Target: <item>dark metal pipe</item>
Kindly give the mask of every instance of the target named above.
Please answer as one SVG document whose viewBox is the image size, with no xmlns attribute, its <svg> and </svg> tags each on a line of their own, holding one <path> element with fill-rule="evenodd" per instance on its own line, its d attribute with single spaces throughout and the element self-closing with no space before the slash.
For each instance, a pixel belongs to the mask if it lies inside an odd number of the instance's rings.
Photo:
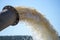
<svg viewBox="0 0 60 40">
<path fill-rule="evenodd" d="M 5 6 L 2 11 L 1 13 L 0 11 L 0 31 L 9 26 L 10 25 L 16 25 L 18 23 L 19 19 L 18 13 L 15 8 L 14 8 L 11 6 Z"/>
</svg>

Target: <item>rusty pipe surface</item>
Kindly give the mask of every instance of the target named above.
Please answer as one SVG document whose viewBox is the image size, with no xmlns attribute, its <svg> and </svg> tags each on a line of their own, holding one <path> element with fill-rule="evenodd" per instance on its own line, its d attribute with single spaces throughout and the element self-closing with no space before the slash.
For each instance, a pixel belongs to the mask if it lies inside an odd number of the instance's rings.
<svg viewBox="0 0 60 40">
<path fill-rule="evenodd" d="M 10 25 L 16 25 L 18 22 L 18 14 L 16 13 L 19 13 L 15 10 L 16 9 L 11 6 L 5 6 L 1 12 L 0 13 L 0 31 L 4 29 Z"/>
</svg>

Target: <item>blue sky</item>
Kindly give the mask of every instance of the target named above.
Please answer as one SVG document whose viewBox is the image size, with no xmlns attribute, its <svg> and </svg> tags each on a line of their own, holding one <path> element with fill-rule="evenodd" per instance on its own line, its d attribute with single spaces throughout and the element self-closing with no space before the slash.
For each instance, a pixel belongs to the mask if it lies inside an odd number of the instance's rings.
<svg viewBox="0 0 60 40">
<path fill-rule="evenodd" d="M 7 5 L 16 6 L 21 6 L 32 7 L 36 9 L 42 13 L 50 22 L 54 27 L 55 29 L 58 33 L 60 36 L 60 0 L 0 0 L 0 11 L 1 11 L 3 7 Z M 30 30 L 27 28 L 25 23 L 23 22 L 19 22 L 19 24 L 15 26 L 10 26 L 2 31 L 1 30 L 0 35 L 26 35 L 30 34 Z M 23 29 L 24 29 L 24 30 L 23 31 Z M 28 30 L 28 31 L 27 32 L 27 30 Z"/>
</svg>

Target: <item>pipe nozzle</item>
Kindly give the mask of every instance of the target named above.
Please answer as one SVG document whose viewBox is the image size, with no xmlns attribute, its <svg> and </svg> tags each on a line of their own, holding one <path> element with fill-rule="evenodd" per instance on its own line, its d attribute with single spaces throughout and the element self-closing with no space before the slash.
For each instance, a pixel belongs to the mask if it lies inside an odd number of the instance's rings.
<svg viewBox="0 0 60 40">
<path fill-rule="evenodd" d="M 0 13 L 0 31 L 9 26 L 10 25 L 16 25 L 18 23 L 19 19 L 19 17 L 18 13 L 14 7 L 10 6 L 5 6 L 1 12 Z"/>
</svg>

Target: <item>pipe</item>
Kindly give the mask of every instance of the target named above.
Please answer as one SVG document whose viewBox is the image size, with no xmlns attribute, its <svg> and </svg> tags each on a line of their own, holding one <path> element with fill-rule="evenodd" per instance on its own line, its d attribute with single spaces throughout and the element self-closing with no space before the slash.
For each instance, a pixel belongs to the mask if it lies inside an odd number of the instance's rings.
<svg viewBox="0 0 60 40">
<path fill-rule="evenodd" d="M 1 13 L 0 11 L 0 31 L 4 29 L 10 25 L 16 25 L 17 24 L 19 20 L 18 16 L 18 12 L 15 10 L 16 9 L 11 6 L 5 6 L 2 11 Z"/>
</svg>

